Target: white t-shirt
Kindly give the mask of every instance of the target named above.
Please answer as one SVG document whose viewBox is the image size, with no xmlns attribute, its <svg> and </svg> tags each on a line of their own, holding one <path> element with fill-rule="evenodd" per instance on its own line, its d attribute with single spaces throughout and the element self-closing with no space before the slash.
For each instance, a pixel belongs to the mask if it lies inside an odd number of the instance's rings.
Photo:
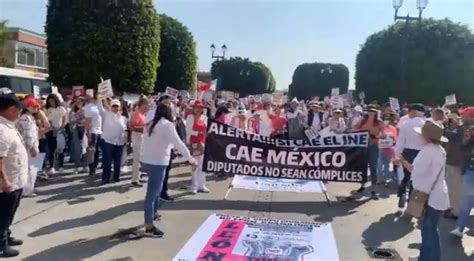
<svg viewBox="0 0 474 261">
<path fill-rule="evenodd" d="M 98 135 L 102 134 L 102 117 L 99 110 L 97 105 L 90 103 L 84 107 L 84 117 L 87 118 L 91 118 L 91 134 L 98 134 Z"/>
<path fill-rule="evenodd" d="M 56 129 L 61 127 L 63 123 L 65 124 L 66 122 L 63 122 L 64 116 L 66 116 L 67 112 L 65 108 L 61 106 L 54 108 L 47 108 L 46 115 L 52 126 L 52 127 Z"/>
<path fill-rule="evenodd" d="M 0 117 L 0 157 L 4 158 L 2 171 L 5 174 L 12 186 L 13 191 L 23 188 L 27 184 L 28 178 L 28 154 L 24 145 L 20 134 L 17 130 L 14 124 L 3 117 Z M 0 188 L 0 194 L 2 191 Z"/>
<path fill-rule="evenodd" d="M 103 132 L 101 138 L 107 143 L 119 146 L 124 145 L 126 141 L 126 137 L 125 132 L 127 129 L 127 119 L 119 113 L 116 114 L 110 111 L 105 111 L 104 113 Z"/>
</svg>

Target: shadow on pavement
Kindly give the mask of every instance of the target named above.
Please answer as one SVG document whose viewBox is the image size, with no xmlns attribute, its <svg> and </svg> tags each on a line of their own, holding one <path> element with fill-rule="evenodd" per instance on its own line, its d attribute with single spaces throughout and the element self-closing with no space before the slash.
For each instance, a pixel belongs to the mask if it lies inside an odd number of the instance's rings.
<svg viewBox="0 0 474 261">
<path fill-rule="evenodd" d="M 37 237 L 50 234 L 61 231 L 72 229 L 76 229 L 82 227 L 89 226 L 109 221 L 115 218 L 129 213 L 135 211 L 143 211 L 143 200 L 133 202 L 124 204 L 109 208 L 109 209 L 100 211 L 94 214 L 73 219 L 57 222 L 47 226 L 41 228 L 29 234 L 28 236 L 33 237 Z"/>
<path fill-rule="evenodd" d="M 21 260 L 28 261 L 33 261 L 56 260 L 83 260 L 94 256 L 118 245 L 124 241 L 113 240 L 109 240 L 110 235 L 105 236 L 93 239 L 83 239 L 77 240 L 53 247 L 23 259 Z"/>
</svg>

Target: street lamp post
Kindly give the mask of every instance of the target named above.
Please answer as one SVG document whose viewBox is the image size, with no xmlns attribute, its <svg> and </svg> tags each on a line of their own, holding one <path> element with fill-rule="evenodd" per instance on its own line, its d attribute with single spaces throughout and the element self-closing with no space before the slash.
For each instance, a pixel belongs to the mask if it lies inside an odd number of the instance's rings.
<svg viewBox="0 0 474 261">
<path fill-rule="evenodd" d="M 225 57 L 225 54 L 227 50 L 227 46 L 225 44 L 221 46 L 222 54 L 223 55 L 215 55 L 215 50 L 216 48 L 214 44 L 213 43 L 210 47 L 212 53 L 211 56 L 212 58 L 217 60 L 218 61 L 222 59 L 222 61 Z"/>
<path fill-rule="evenodd" d="M 406 21 L 405 26 L 402 34 L 405 39 L 402 44 L 402 47 L 400 61 L 400 68 L 401 88 L 407 91 L 406 76 L 406 62 L 407 58 L 406 53 L 408 39 L 409 27 L 409 21 L 416 21 L 421 22 L 422 18 L 422 14 L 428 3 L 428 0 L 418 0 L 416 5 L 418 10 L 418 16 L 414 17 L 410 16 L 409 13 L 405 16 L 399 16 L 398 13 L 399 10 L 403 4 L 403 0 L 393 0 L 393 7 L 395 10 L 394 21 Z"/>
</svg>

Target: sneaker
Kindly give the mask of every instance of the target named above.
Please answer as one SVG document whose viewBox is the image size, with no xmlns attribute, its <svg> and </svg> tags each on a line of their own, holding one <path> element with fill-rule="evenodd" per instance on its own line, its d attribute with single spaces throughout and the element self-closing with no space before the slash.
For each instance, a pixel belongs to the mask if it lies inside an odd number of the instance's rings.
<svg viewBox="0 0 474 261">
<path fill-rule="evenodd" d="M 458 237 L 462 238 L 464 233 L 457 227 L 455 229 L 450 232 L 450 234 Z"/>
<path fill-rule="evenodd" d="M 398 207 L 402 209 L 403 208 L 405 208 L 406 200 L 405 196 L 402 196 L 399 198 Z"/>
<path fill-rule="evenodd" d="M 49 171 L 49 175 L 54 175 L 56 173 L 54 168 L 51 168 Z"/>
<path fill-rule="evenodd" d="M 20 253 L 19 251 L 14 249 L 9 246 L 6 246 L 2 249 L 0 249 L 0 257 L 5 258 L 15 257 L 19 255 Z"/>
<path fill-rule="evenodd" d="M 161 215 L 159 214 L 155 214 L 154 217 L 155 222 L 156 221 L 160 221 L 161 219 Z"/>
<path fill-rule="evenodd" d="M 154 226 L 150 228 L 146 228 L 145 230 L 145 234 L 151 236 L 155 237 L 160 238 L 164 236 L 164 232 L 163 232 Z"/>
<path fill-rule="evenodd" d="M 8 245 L 11 246 L 18 246 L 23 245 L 23 241 L 15 238 L 13 237 L 9 237 L 8 240 Z"/>
<path fill-rule="evenodd" d="M 198 190 L 198 192 L 205 193 L 210 193 L 210 190 L 206 187 L 204 185 L 204 187 Z"/>
<path fill-rule="evenodd" d="M 171 197 L 167 195 L 165 196 L 160 197 L 160 201 L 167 202 L 174 202 L 174 199 Z"/>
<path fill-rule="evenodd" d="M 134 187 L 143 187 L 143 186 L 140 181 L 135 181 L 130 184 Z"/>
</svg>

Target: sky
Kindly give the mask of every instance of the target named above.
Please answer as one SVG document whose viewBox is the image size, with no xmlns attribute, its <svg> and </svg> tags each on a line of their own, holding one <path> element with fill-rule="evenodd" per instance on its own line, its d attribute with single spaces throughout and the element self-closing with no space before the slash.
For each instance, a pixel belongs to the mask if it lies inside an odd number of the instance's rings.
<svg viewBox="0 0 474 261">
<path fill-rule="evenodd" d="M 196 42 L 199 71 L 209 71 L 212 62 L 210 46 L 213 42 L 216 46 L 216 54 L 220 54 L 220 48 L 224 43 L 228 47 L 226 57 L 239 56 L 262 62 L 268 66 L 275 76 L 277 89 L 287 89 L 291 82 L 293 73 L 298 65 L 311 62 L 340 63 L 347 65 L 350 72 L 350 88 L 354 88 L 355 57 L 368 36 L 393 24 L 394 11 L 392 5 L 392 0 L 153 0 L 158 13 L 164 13 L 179 20 L 191 31 Z M 0 20 L 8 20 L 8 26 L 19 27 L 38 32 L 44 33 L 47 0 L 0 0 Z M 446 18 L 468 25 L 474 32 L 474 0 L 430 0 L 422 16 L 440 19 Z M 417 15 L 416 0 L 405 0 L 398 15 Z"/>
</svg>

